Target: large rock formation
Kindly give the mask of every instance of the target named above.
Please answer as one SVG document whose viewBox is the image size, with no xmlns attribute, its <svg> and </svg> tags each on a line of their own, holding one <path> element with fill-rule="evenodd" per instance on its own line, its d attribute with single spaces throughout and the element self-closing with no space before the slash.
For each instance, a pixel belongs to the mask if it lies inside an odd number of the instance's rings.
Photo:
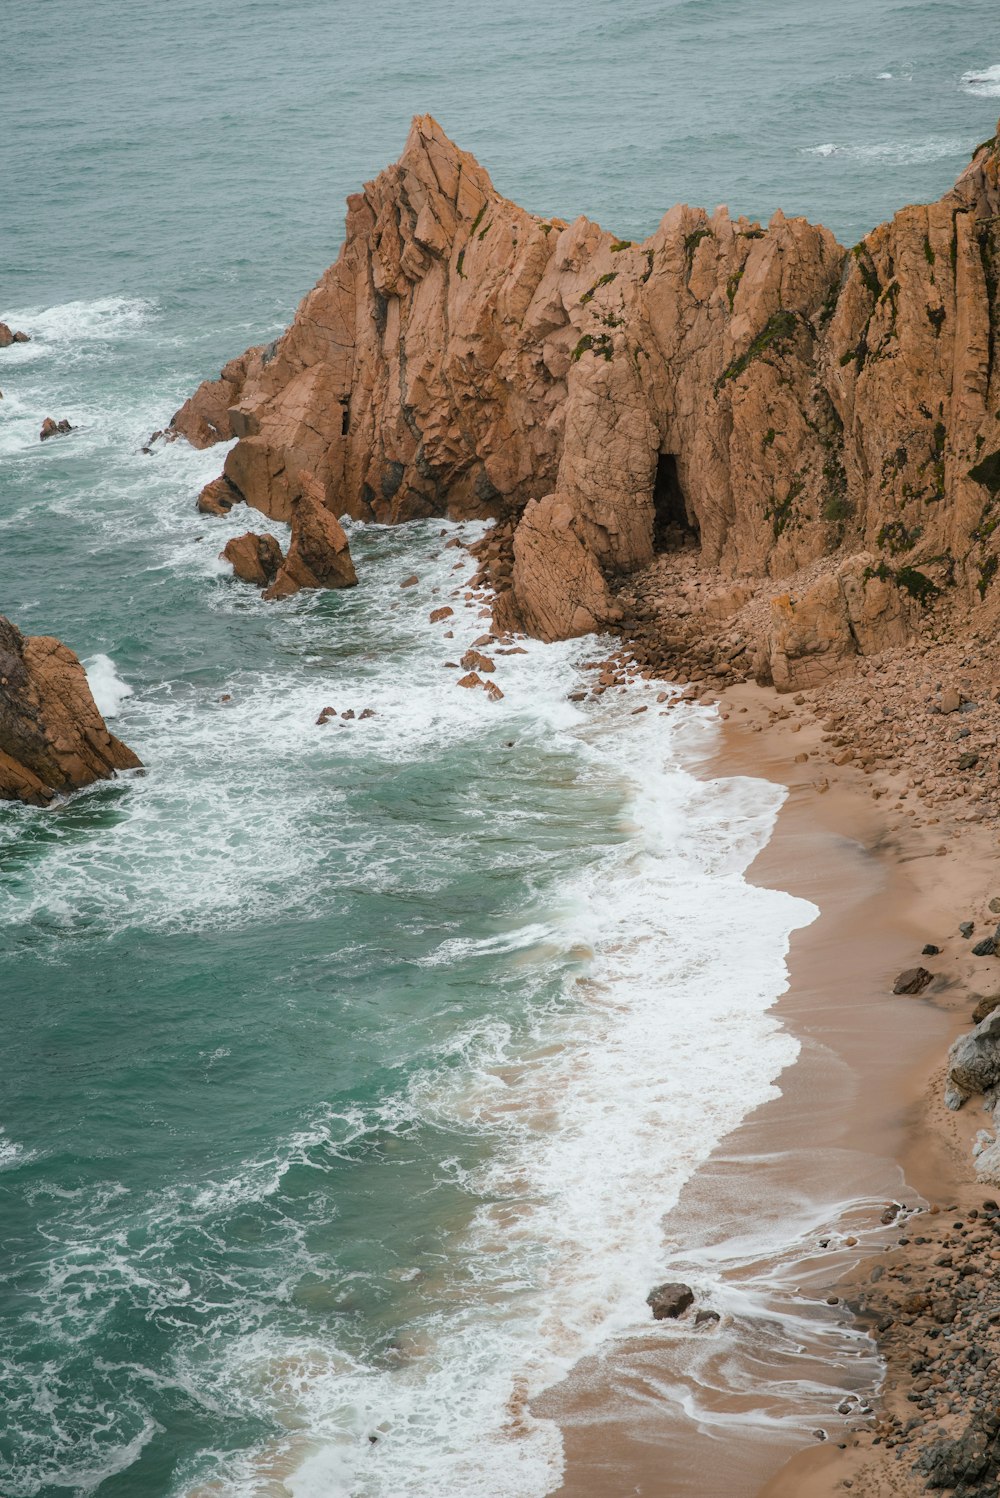
<svg viewBox="0 0 1000 1498">
<path fill-rule="evenodd" d="M 938 204 L 906 208 L 847 252 L 828 230 L 776 212 L 767 225 L 676 206 L 642 245 L 619 240 L 583 217 L 570 224 L 530 214 L 498 195 L 485 171 L 428 117 L 416 118 L 400 160 L 349 200 L 344 246 L 280 340 L 236 358 L 180 408 L 173 426 L 199 445 L 236 436 L 224 468 L 231 489 L 268 515 L 287 520 L 307 490 L 331 513 L 386 522 L 437 514 L 496 517 L 514 534 L 497 617 L 550 639 L 617 623 L 616 580 L 687 537 L 725 578 L 783 578 L 814 563 L 831 573 L 808 598 L 778 599 L 760 658 L 785 685 L 834 669 L 850 654 L 905 636 L 912 609 L 946 591 L 966 608 L 996 614 L 1000 507 L 1000 386 L 994 344 L 1000 313 L 1000 156 L 995 139 L 981 146 L 954 188 Z"/>
<path fill-rule="evenodd" d="M 86 675 L 76 655 L 52 636 L 25 637 L 10 621 L 0 615 L 0 799 L 20 800 L 33 805 L 47 805 L 55 796 L 112 776 L 116 770 L 138 768 L 141 762 L 134 752 L 109 732 L 91 694 Z"/>
</svg>

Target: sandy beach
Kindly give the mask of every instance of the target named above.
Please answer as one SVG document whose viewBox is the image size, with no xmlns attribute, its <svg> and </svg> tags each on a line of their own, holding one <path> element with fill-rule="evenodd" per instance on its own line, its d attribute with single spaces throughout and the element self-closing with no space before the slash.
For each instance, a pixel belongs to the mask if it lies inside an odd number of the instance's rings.
<svg viewBox="0 0 1000 1498">
<path fill-rule="evenodd" d="M 956 1116 L 938 1102 L 945 1049 L 967 1020 L 971 956 L 957 923 L 985 912 L 995 837 L 987 828 L 936 821 L 917 827 L 887 800 L 885 774 L 831 764 L 818 722 L 793 709 L 772 691 L 749 684 L 720 694 L 724 720 L 718 750 L 697 769 L 705 776 L 752 774 L 781 782 L 790 788 L 774 834 L 749 871 L 752 881 L 812 900 L 821 914 L 791 939 L 788 988 L 774 1011 L 801 1044 L 799 1059 L 778 1079 L 782 1095 L 759 1108 L 717 1149 L 664 1220 L 665 1278 L 693 1282 L 709 1268 L 723 1279 L 736 1310 L 715 1323 L 669 1322 L 583 1366 L 536 1406 L 563 1426 L 567 1465 L 560 1498 L 618 1494 L 779 1498 L 833 1492 L 872 1451 L 866 1430 L 878 1413 L 882 1370 L 875 1344 L 846 1304 L 874 1255 L 898 1254 L 903 1227 L 882 1218 L 946 1198 L 951 1205 L 972 1173 L 971 1141 L 978 1123 L 975 1100 Z M 893 980 L 931 942 L 943 950 L 930 964 L 937 976 L 921 996 L 892 996 Z"/>
</svg>

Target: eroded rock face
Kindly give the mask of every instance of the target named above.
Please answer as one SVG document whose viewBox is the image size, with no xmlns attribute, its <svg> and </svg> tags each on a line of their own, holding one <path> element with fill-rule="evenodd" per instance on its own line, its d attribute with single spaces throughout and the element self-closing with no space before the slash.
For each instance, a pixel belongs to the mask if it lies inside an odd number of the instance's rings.
<svg viewBox="0 0 1000 1498">
<path fill-rule="evenodd" d="M 170 428 L 186 437 L 195 448 L 204 449 L 217 442 L 230 440 L 235 435 L 230 418 L 230 408 L 240 396 L 249 364 L 263 352 L 255 347 L 227 363 L 217 380 L 203 382 L 197 392 L 197 398 L 186 401 L 171 419 Z"/>
<path fill-rule="evenodd" d="M 767 226 L 679 206 L 644 244 L 627 244 L 582 217 L 570 224 L 529 214 L 498 194 L 485 171 L 428 117 L 416 118 L 400 160 L 349 200 L 345 245 L 280 340 L 235 359 L 182 406 L 173 424 L 198 445 L 236 436 L 224 474 L 252 506 L 285 520 L 307 488 L 330 513 L 389 522 L 427 515 L 494 516 L 513 530 L 512 560 L 497 602 L 498 621 L 518 621 L 543 638 L 565 637 L 615 622 L 614 580 L 687 536 L 726 578 L 782 578 L 835 552 L 866 559 L 823 583 L 814 597 L 779 603 L 763 655 L 781 679 L 796 685 L 907 634 L 910 608 L 931 588 L 953 588 L 970 608 L 1000 612 L 992 584 L 1000 565 L 1000 394 L 991 329 L 1000 313 L 1000 158 L 995 141 L 981 147 L 953 190 L 935 205 L 906 208 L 848 253 L 826 229 L 776 212 Z"/>
<path fill-rule="evenodd" d="M 231 563 L 235 577 L 264 589 L 273 581 L 283 561 L 283 555 L 277 539 L 268 533 L 262 534 L 250 532 L 230 540 L 219 556 Z"/>
<path fill-rule="evenodd" d="M 241 494 L 223 475 L 204 486 L 198 497 L 197 508 L 200 513 L 217 516 L 225 516 L 236 504 L 244 502 Z"/>
<path fill-rule="evenodd" d="M 765 644 L 767 669 L 763 674 L 780 691 L 794 691 L 817 686 L 839 672 L 850 657 L 875 653 L 883 648 L 904 643 L 909 634 L 913 604 L 896 585 L 876 573 L 877 559 L 865 552 L 845 559 L 834 571 L 821 575 L 801 597 L 785 593 L 771 598 L 770 630 Z"/>
<path fill-rule="evenodd" d="M 131 749 L 109 732 L 97 708 L 79 659 L 64 645 L 52 637 L 26 637 L 8 620 L 0 615 L 0 799 L 19 800 L 34 805 L 47 805 L 55 796 L 112 776 L 116 770 L 138 768 L 141 762 Z"/>
<path fill-rule="evenodd" d="M 578 533 L 573 509 L 567 501 L 551 494 L 540 501 L 529 501 L 514 535 L 513 587 L 523 625 L 531 635 L 549 641 L 582 635 L 607 626 L 621 617 L 592 551 Z"/>
<path fill-rule="evenodd" d="M 268 600 L 279 599 L 292 595 L 301 589 L 342 588 L 356 585 L 357 577 L 351 557 L 347 537 L 339 521 L 311 494 L 303 493 L 290 502 L 290 517 L 292 536 L 287 555 L 272 584 L 263 595 Z"/>
</svg>

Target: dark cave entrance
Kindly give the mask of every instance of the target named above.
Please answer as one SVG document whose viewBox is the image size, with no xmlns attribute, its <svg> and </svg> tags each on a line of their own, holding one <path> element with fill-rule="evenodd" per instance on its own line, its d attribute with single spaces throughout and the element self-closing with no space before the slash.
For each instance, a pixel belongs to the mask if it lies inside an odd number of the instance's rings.
<svg viewBox="0 0 1000 1498">
<path fill-rule="evenodd" d="M 689 518 L 685 497 L 679 478 L 676 455 L 661 452 L 658 456 L 653 494 L 654 516 L 654 550 L 659 553 L 698 542 L 698 526 Z"/>
</svg>

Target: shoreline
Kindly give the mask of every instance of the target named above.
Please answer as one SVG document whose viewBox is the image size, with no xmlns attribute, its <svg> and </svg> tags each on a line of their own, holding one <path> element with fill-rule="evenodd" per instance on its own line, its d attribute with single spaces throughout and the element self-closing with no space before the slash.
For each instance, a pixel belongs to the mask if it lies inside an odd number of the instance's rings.
<svg viewBox="0 0 1000 1498">
<path fill-rule="evenodd" d="M 697 1240 L 711 1218 L 715 1265 L 725 1264 L 725 1234 L 765 1225 L 757 1276 L 769 1286 L 772 1314 L 802 1317 L 810 1378 L 828 1379 L 828 1401 L 814 1389 L 808 1417 L 771 1398 L 761 1419 L 759 1388 L 802 1373 L 802 1354 L 771 1347 L 760 1365 L 756 1403 L 718 1381 L 708 1410 L 692 1404 L 692 1367 L 711 1372 L 710 1331 L 698 1333 L 693 1364 L 690 1335 L 640 1338 L 589 1361 L 534 1405 L 562 1427 L 567 1465 L 558 1498 L 596 1498 L 611 1491 L 685 1498 L 703 1493 L 706 1461 L 726 1498 L 820 1498 L 852 1483 L 880 1410 L 880 1352 L 850 1308 L 874 1255 L 892 1252 L 905 1228 L 881 1217 L 897 1203 L 913 1210 L 944 1195 L 957 1202 L 961 1176 L 971 1177 L 976 1104 L 953 1116 L 929 1094 L 929 1079 L 967 1015 L 958 922 L 985 903 L 995 833 L 973 824 L 943 843 L 941 826 L 911 827 L 884 798 L 889 775 L 848 762 L 835 767 L 820 724 L 769 689 L 749 683 L 717 693 L 723 719 L 718 745 L 694 769 L 705 778 L 750 775 L 789 787 L 774 831 L 743 877 L 812 900 L 821 913 L 790 937 L 788 986 L 771 1011 L 800 1043 L 800 1055 L 776 1081 L 781 1094 L 750 1113 L 693 1177 L 664 1222 L 665 1238 Z M 919 997 L 891 995 L 893 981 L 930 940 L 941 946 L 934 985 Z M 696 1280 L 699 1261 L 672 1255 L 666 1277 Z M 657 1388 L 688 1404 L 686 1416 L 665 1419 Z M 757 1305 L 738 1334 L 750 1340 L 753 1321 L 767 1321 L 767 1306 Z M 809 1422 L 830 1438 L 810 1445 Z M 922 1477 L 912 1488 L 886 1487 L 885 1492 L 923 1492 Z M 816 1347 L 832 1359 L 821 1372 Z M 745 1261 L 733 1274 L 754 1278 Z"/>
</svg>

